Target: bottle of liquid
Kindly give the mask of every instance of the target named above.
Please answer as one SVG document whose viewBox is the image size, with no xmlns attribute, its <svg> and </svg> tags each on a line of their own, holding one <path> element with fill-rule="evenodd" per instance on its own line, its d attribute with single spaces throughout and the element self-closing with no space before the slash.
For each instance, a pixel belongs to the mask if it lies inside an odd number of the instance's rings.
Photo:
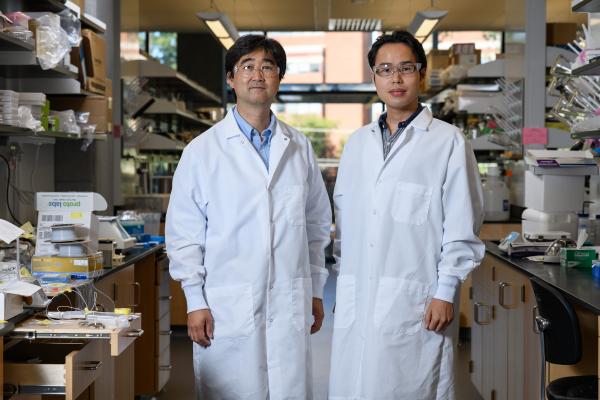
<svg viewBox="0 0 600 400">
<path fill-rule="evenodd" d="M 505 221 L 509 219 L 510 214 L 509 191 L 500 176 L 500 172 L 499 167 L 494 165 L 488 168 L 487 179 L 483 186 L 485 221 Z"/>
<path fill-rule="evenodd" d="M 579 240 L 584 232 L 588 237 L 583 244 L 588 246 L 589 242 L 590 224 L 589 214 L 585 213 L 578 213 L 578 240 Z"/>
</svg>

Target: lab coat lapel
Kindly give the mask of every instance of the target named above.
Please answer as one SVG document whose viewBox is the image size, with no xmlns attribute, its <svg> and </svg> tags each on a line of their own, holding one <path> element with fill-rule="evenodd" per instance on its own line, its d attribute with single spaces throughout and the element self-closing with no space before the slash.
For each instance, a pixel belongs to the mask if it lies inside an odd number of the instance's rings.
<svg viewBox="0 0 600 400">
<path fill-rule="evenodd" d="M 274 135 L 271 140 L 271 144 L 269 156 L 269 167 L 268 184 L 270 185 L 272 180 L 276 173 L 278 169 L 283 157 L 286 150 L 291 140 L 290 136 L 285 127 L 283 127 L 281 123 L 277 121 L 275 130 Z"/>
<path fill-rule="evenodd" d="M 432 115 L 428 108 L 424 108 L 414 120 L 407 127 L 393 146 L 384 162 L 380 171 L 379 176 L 382 174 L 388 164 L 400 153 L 404 155 L 397 165 L 396 169 L 401 170 L 408 158 L 407 155 L 410 154 L 418 141 L 416 136 L 427 131 L 432 120 Z M 383 150 L 380 151 L 383 155 Z"/>
<path fill-rule="evenodd" d="M 233 151 L 237 153 L 236 158 L 240 159 L 241 158 L 249 160 L 247 161 L 256 165 L 251 169 L 260 171 L 259 173 L 263 175 L 266 179 L 268 174 L 264 164 L 259 154 L 240 129 L 233 115 L 233 112 L 229 112 L 223 121 L 223 126 L 220 128 L 223 132 L 224 144 Z"/>
</svg>

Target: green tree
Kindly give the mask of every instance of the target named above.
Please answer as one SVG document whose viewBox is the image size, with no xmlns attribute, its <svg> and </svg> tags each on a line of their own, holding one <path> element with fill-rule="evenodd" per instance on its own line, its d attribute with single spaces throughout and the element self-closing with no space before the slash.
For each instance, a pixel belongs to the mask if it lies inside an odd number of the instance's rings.
<svg viewBox="0 0 600 400">
<path fill-rule="evenodd" d="M 315 115 L 310 115 L 294 114 L 292 115 L 279 115 L 283 120 L 292 126 L 298 129 L 309 138 L 313 147 L 315 153 L 318 158 L 329 158 L 336 157 L 337 149 L 335 144 L 328 140 L 327 129 L 337 128 L 337 122 Z"/>
<path fill-rule="evenodd" d="M 149 44 L 150 55 L 161 63 L 170 67 L 170 68 L 177 69 L 177 32 L 151 32 L 150 35 L 150 46 Z"/>
</svg>

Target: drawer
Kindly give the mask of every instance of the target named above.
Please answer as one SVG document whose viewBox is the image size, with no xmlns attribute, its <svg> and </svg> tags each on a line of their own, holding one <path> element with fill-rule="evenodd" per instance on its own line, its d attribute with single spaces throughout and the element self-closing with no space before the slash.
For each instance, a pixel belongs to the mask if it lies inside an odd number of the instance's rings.
<svg viewBox="0 0 600 400">
<path fill-rule="evenodd" d="M 170 350 L 168 347 L 165 351 L 161 352 L 158 358 L 158 391 L 162 390 L 162 389 L 169 380 L 172 367 L 170 363 Z"/>
<path fill-rule="evenodd" d="M 21 339 L 36 340 L 54 339 L 59 340 L 109 340 L 111 356 L 118 356 L 125 350 L 139 337 L 143 334 L 142 326 L 141 315 L 137 314 L 138 318 L 132 319 L 128 328 L 97 328 L 80 326 L 80 320 L 59 321 L 46 324 L 42 324 L 38 319 L 31 318 L 17 325 L 13 331 L 8 334 L 9 337 Z"/>
<path fill-rule="evenodd" d="M 161 285 L 163 281 L 168 280 L 169 276 L 169 261 L 168 257 L 165 253 L 161 253 L 157 255 L 156 262 L 156 284 Z"/>
<path fill-rule="evenodd" d="M 66 342 L 46 341 L 31 341 L 22 340 L 4 352 L 4 375 L 5 383 L 16 388 L 20 394 L 41 394 L 64 395 L 66 400 L 74 400 L 92 383 L 101 375 L 103 363 L 101 343 L 95 340 Z"/>
<path fill-rule="evenodd" d="M 168 274 L 166 274 L 163 278 L 158 289 L 159 296 L 163 296 L 162 297 L 171 295 L 170 294 L 170 279 Z"/>
<path fill-rule="evenodd" d="M 118 356 L 122 354 L 128 347 L 134 343 L 136 339 L 143 335 L 144 332 L 141 328 L 142 324 L 142 320 L 141 316 L 138 318 L 130 321 L 130 328 L 116 329 L 112 330 L 110 335 L 111 352 L 111 356 Z"/>
<path fill-rule="evenodd" d="M 170 313 L 163 316 L 156 324 L 156 329 L 158 333 L 158 348 L 157 354 L 162 353 L 165 349 L 169 347 L 172 333 L 170 326 Z"/>
<path fill-rule="evenodd" d="M 172 299 L 172 296 L 168 295 L 169 296 L 159 296 L 158 299 L 158 307 L 157 320 L 159 320 L 163 318 L 170 310 L 170 303 Z"/>
</svg>

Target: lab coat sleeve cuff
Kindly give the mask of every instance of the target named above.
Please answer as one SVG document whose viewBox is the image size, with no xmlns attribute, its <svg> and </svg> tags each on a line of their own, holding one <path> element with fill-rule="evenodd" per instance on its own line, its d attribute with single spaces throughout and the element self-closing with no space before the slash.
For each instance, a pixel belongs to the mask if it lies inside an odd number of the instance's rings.
<svg viewBox="0 0 600 400">
<path fill-rule="evenodd" d="M 187 306 L 187 311 L 188 313 L 199 310 L 209 308 L 205 299 L 204 294 L 203 285 L 200 283 L 197 284 L 182 286 L 186 298 Z"/>
<path fill-rule="evenodd" d="M 324 288 L 328 275 L 327 271 L 325 269 L 325 273 L 319 272 L 312 273 L 312 293 L 313 293 L 312 297 L 315 298 L 323 299 Z"/>
<path fill-rule="evenodd" d="M 460 281 L 458 277 L 445 275 L 440 275 L 438 279 L 438 287 L 436 292 L 434 296 L 435 299 L 442 300 L 453 304 L 455 294 Z"/>
</svg>

